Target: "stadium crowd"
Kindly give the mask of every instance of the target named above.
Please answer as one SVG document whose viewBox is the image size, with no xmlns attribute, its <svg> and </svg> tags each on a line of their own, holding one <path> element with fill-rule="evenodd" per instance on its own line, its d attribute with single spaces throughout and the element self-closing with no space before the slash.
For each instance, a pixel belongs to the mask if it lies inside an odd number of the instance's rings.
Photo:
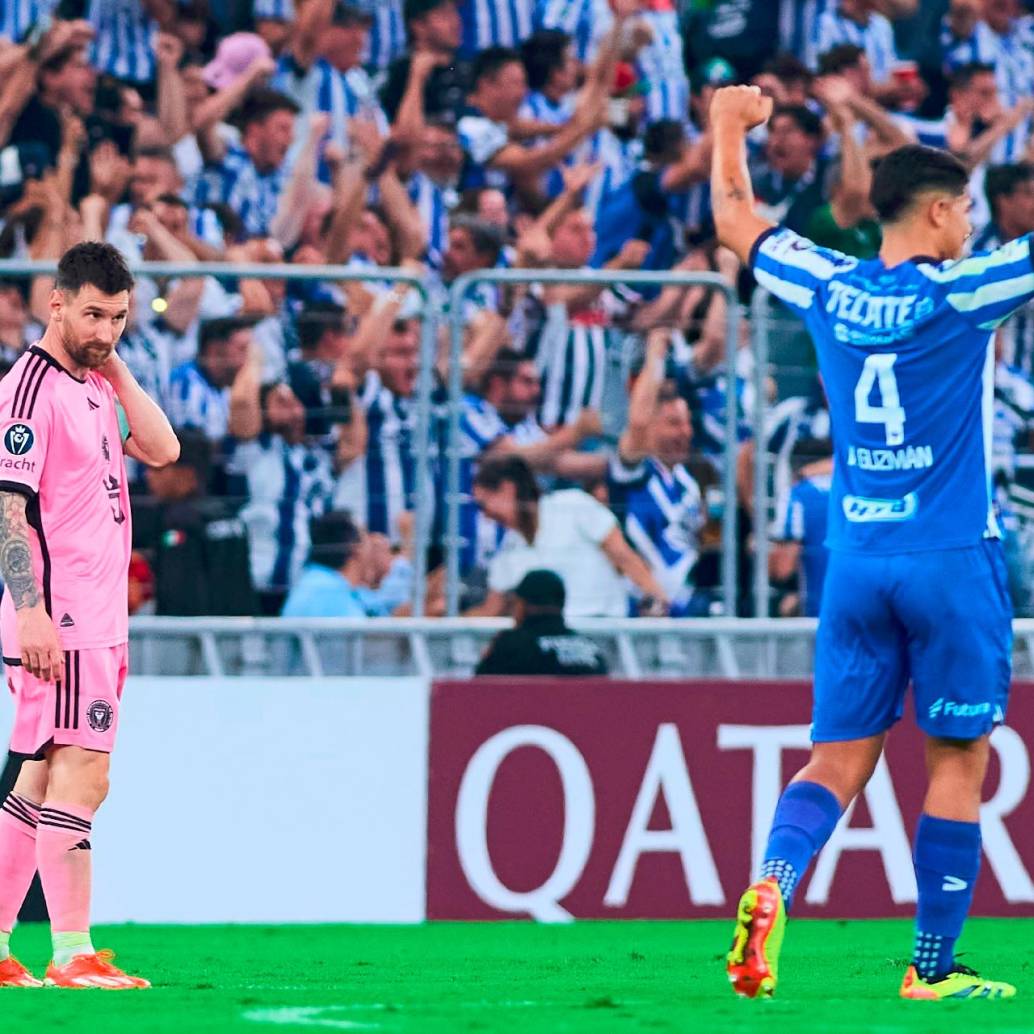
<svg viewBox="0 0 1034 1034">
<path fill-rule="evenodd" d="M 776 100 L 775 116 L 751 136 L 752 178 L 767 215 L 824 245 L 864 258 L 880 248 L 868 192 L 874 162 L 910 140 L 950 149 L 972 169 L 976 250 L 1034 231 L 1034 15 L 1018 0 L 282 0 L 0 0 L 0 258 L 53 260 L 78 239 L 109 239 L 131 260 L 347 266 L 364 280 L 282 280 L 229 276 L 140 276 L 119 354 L 169 414 L 183 442 L 179 463 L 161 470 L 134 469 L 133 609 L 168 614 L 382 615 L 408 612 L 412 593 L 418 467 L 424 463 L 433 507 L 428 613 L 442 613 L 447 454 L 460 451 L 463 611 L 501 615 L 526 572 L 546 567 L 563 576 L 567 617 L 720 614 L 720 520 L 727 505 L 738 510 L 741 614 L 750 614 L 751 560 L 758 535 L 771 537 L 772 614 L 817 614 L 825 562 L 825 509 L 832 469 L 829 422 L 808 336 L 784 308 L 762 305 L 772 365 L 763 400 L 755 397 L 748 321 L 733 370 L 725 364 L 726 297 L 701 286 L 629 289 L 580 283 L 582 269 L 712 272 L 728 282 L 746 313 L 758 284 L 714 239 L 709 202 L 709 97 L 720 84 L 752 81 Z M 1034 310 L 1016 316 L 997 336 L 994 467 L 1018 611 L 1029 610 L 1034 540 Z M 447 311 L 450 285 L 463 273 L 497 269 L 567 269 L 571 284 L 477 287 L 465 300 L 460 439 L 449 440 Z M 51 279 L 0 280 L 0 362 L 6 371 L 45 324 Z M 426 453 L 421 455 L 418 399 L 423 303 L 411 288 L 376 278 L 381 267 L 400 267 L 425 281 L 438 323 Z M 724 498 L 722 481 L 729 393 L 737 398 L 736 499 Z M 753 463 L 759 446 L 769 455 L 771 508 L 753 513 Z M 764 441 L 753 440 L 756 406 L 766 406 Z"/>
</svg>

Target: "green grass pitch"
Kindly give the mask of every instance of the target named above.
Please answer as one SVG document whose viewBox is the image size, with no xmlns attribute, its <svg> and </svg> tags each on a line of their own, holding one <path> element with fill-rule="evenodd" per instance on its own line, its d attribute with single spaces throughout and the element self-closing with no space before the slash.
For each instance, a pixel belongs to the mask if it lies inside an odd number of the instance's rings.
<svg viewBox="0 0 1034 1034">
<path fill-rule="evenodd" d="M 912 929 L 905 921 L 825 922 L 802 920 L 789 925 L 777 999 L 754 1002 L 736 999 L 728 989 L 721 960 L 732 927 L 726 922 L 585 922 L 557 928 L 524 923 L 432 924 L 416 927 L 352 926 L 225 927 L 139 926 L 98 928 L 94 943 L 114 948 L 126 969 L 148 976 L 157 986 L 147 992 L 72 992 L 49 989 L 0 991 L 0 1030 L 5 1032 L 120 1034 L 220 1032 L 266 1034 L 332 1031 L 407 1032 L 430 1034 L 465 1032 L 754 1032 L 892 1034 L 918 1032 L 1034 1032 L 1031 1005 L 1034 1000 L 1034 920 L 977 920 L 970 923 L 959 949 L 976 969 L 1017 983 L 1022 997 L 1002 1002 L 905 1003 L 895 998 Z M 15 930 L 11 948 L 38 974 L 45 965 L 49 945 L 47 929 L 28 925 Z"/>
</svg>

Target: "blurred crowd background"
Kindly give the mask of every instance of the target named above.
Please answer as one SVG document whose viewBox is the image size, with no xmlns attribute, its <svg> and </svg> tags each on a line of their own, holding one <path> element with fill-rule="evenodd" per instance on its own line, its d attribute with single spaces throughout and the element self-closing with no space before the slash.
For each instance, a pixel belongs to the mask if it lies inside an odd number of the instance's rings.
<svg viewBox="0 0 1034 1034">
<path fill-rule="evenodd" d="M 735 510 L 739 569 L 735 612 L 753 615 L 752 572 L 758 541 L 768 541 L 769 615 L 817 615 L 825 565 L 825 513 L 832 470 L 830 424 L 809 336 L 785 309 L 756 296 L 752 275 L 715 242 L 709 202 L 709 97 L 724 83 L 752 82 L 775 99 L 775 114 L 748 142 L 759 205 L 775 221 L 850 255 L 873 256 L 881 240 L 867 197 L 874 164 L 889 150 L 913 140 L 951 150 L 972 170 L 974 250 L 989 249 L 1034 229 L 1034 13 L 1017 0 L 257 0 L 0 0 L 0 259 L 55 259 L 77 240 L 108 239 L 133 262 L 156 259 L 188 267 L 179 276 L 140 276 L 120 354 L 170 415 L 183 441 L 180 462 L 161 471 L 132 470 L 135 526 L 130 602 L 135 613 L 377 616 L 412 612 L 418 482 L 427 475 L 427 614 L 444 613 L 444 556 L 458 550 L 463 614 L 508 614 L 525 574 L 544 567 L 562 576 L 567 617 L 726 614 L 721 591 L 721 518 Z M 1017 611 L 1029 614 L 1034 534 L 1034 312 L 1022 312 L 998 333 L 993 463 Z M 449 287 L 465 272 L 546 269 L 569 271 L 570 284 L 478 285 L 463 302 L 462 397 L 455 437 L 447 394 Z M 49 276 L 0 279 L 0 371 L 7 371 L 47 323 Z M 705 287 L 603 287 L 578 281 L 584 270 L 713 273 L 730 285 L 744 316 L 734 369 L 726 361 L 727 296 Z M 189 274 L 194 262 L 340 267 L 334 278 L 301 280 Z M 447 534 L 447 457 L 460 455 L 459 541 Z M 430 407 L 417 405 L 424 320 L 432 316 Z M 391 266 L 421 278 L 431 301 L 374 274 Z M 758 449 L 767 457 L 767 499 L 758 513 L 752 484 Z M 755 377 L 750 335 L 765 334 L 769 364 Z M 735 463 L 735 498 L 724 491 L 723 470 Z M 736 403 L 736 441 L 727 441 L 727 409 Z"/>
</svg>

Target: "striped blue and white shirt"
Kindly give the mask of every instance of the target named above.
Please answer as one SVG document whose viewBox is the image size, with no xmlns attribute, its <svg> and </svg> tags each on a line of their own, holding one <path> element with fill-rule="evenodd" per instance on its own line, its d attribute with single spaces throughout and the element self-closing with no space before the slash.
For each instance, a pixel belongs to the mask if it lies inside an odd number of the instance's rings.
<svg viewBox="0 0 1034 1034">
<path fill-rule="evenodd" d="M 602 164 L 601 172 L 588 187 L 585 194 L 585 205 L 592 214 L 595 223 L 602 200 L 629 182 L 643 161 L 643 145 L 639 135 L 628 139 L 620 137 L 607 127 L 594 134 L 587 143 L 584 160 Z"/>
<path fill-rule="evenodd" d="M 387 69 L 391 62 L 406 53 L 407 39 L 401 0 L 376 0 L 376 2 L 367 2 L 362 5 L 372 18 L 365 51 L 362 61 L 365 67 L 375 76 Z"/>
<path fill-rule="evenodd" d="M 301 69 L 288 54 L 280 58 L 273 82 L 274 87 L 294 100 L 305 114 L 319 112 L 331 115 L 331 125 L 326 142 L 332 141 L 344 149 L 348 146 L 347 121 L 357 117 L 372 119 L 384 135 L 388 132 L 389 126 L 370 77 L 363 67 L 356 66 L 343 73 L 320 57 L 307 69 Z M 296 127 L 297 134 L 293 151 L 300 145 L 307 131 L 306 119 L 298 119 Z M 330 169 L 321 157 L 318 166 L 318 179 L 324 183 L 331 183 Z"/>
<path fill-rule="evenodd" d="M 383 382 L 377 371 L 370 370 L 356 399 L 366 414 L 368 441 L 366 453 L 340 475 L 335 492 L 335 506 L 347 510 L 370 531 L 385 534 L 396 544 L 400 541 L 399 516 L 415 508 L 418 458 L 415 451 L 416 437 L 417 403 L 415 398 L 396 395 Z M 433 472 L 433 457 L 428 460 Z"/>
<path fill-rule="evenodd" d="M 220 163 L 206 165 L 195 185 L 193 204 L 197 207 L 216 202 L 226 203 L 241 217 L 247 236 L 267 236 L 288 180 L 287 163 L 269 172 L 259 172 L 247 151 L 243 147 L 235 146 L 229 149 Z"/>
<path fill-rule="evenodd" d="M 159 26 L 146 12 L 139 0 L 90 0 L 87 17 L 96 33 L 91 52 L 91 64 L 101 72 L 135 83 L 149 83 L 154 80 L 156 72 L 155 41 Z"/>
<path fill-rule="evenodd" d="M 31 27 L 45 17 L 51 16 L 59 0 L 0 0 L 0 36 L 18 42 Z"/>
<path fill-rule="evenodd" d="M 305 443 L 289 444 L 279 435 L 264 432 L 255 439 L 242 442 L 231 438 L 226 441 L 227 473 L 244 480 L 247 487 L 247 501 L 238 514 L 248 529 L 252 578 L 257 590 L 288 590 L 297 579 L 306 560 L 310 545 L 309 522 L 329 509 L 334 483 L 330 461 L 324 449 Z"/>
<path fill-rule="evenodd" d="M 1002 105 L 1011 109 L 1022 99 L 1034 94 L 1034 54 L 1028 44 L 1028 36 L 1022 23 L 1016 22 L 1009 33 L 1000 36 L 983 21 L 977 21 L 973 34 L 967 39 L 959 40 L 953 37 L 945 19 L 942 29 L 941 41 L 947 68 L 951 71 L 974 61 L 994 66 L 996 82 Z M 1031 122 L 1028 118 L 1006 136 L 996 148 L 992 160 L 998 162 L 1013 162 L 1022 158 L 1031 134 Z"/>
<path fill-rule="evenodd" d="M 450 188 L 443 188 L 424 173 L 418 171 L 409 180 L 407 186 L 408 195 L 420 214 L 427 233 L 427 244 L 426 261 L 433 270 L 441 270 L 444 253 L 447 248 L 450 212 L 458 200 L 456 192 Z"/>
<path fill-rule="evenodd" d="M 825 543 L 828 525 L 829 501 L 832 484 L 832 473 L 812 475 L 799 481 L 791 489 L 779 539 L 783 541 L 799 543 L 801 547 L 802 592 L 804 599 L 803 615 L 810 617 L 819 617 L 822 594 L 829 553 Z"/>
<path fill-rule="evenodd" d="M 867 56 L 874 82 L 881 84 L 889 80 L 893 66 L 897 59 L 893 29 L 888 19 L 881 14 L 871 13 L 865 25 L 843 15 L 838 9 L 829 9 L 822 13 L 818 19 L 812 49 L 807 64 L 814 70 L 817 66 L 819 57 L 836 46 L 846 44 L 861 48 Z"/>
<path fill-rule="evenodd" d="M 832 419 L 835 460 L 829 539 L 831 549 L 882 554 L 962 547 L 999 535 L 991 481 L 995 332 L 1015 311 L 1034 298 L 1034 260 L 1028 235 L 993 251 L 950 262 L 909 261 L 888 269 L 879 257 L 864 261 L 815 245 L 785 228 L 765 232 L 752 249 L 751 264 L 756 280 L 803 318 L 815 344 Z"/>
<path fill-rule="evenodd" d="M 252 0 L 252 12 L 255 20 L 274 20 L 288 22 L 293 22 L 296 14 L 294 0 Z"/>
<path fill-rule="evenodd" d="M 824 12 L 837 9 L 839 0 L 780 0 L 780 49 L 792 54 L 802 61 L 807 61 L 817 38 L 819 19 Z"/>
<path fill-rule="evenodd" d="M 612 460 L 609 485 L 612 506 L 622 518 L 626 536 L 644 560 L 676 610 L 685 605 L 692 593 L 690 574 L 699 556 L 699 533 L 707 519 L 699 486 L 684 464 L 668 467 L 652 456 L 633 469 L 626 468 L 619 460 Z"/>
<path fill-rule="evenodd" d="M 643 10 L 636 19 L 648 27 L 652 34 L 652 40 L 637 53 L 636 64 L 639 76 L 649 82 L 649 91 L 646 96 L 646 121 L 651 122 L 668 119 L 685 123 L 689 117 L 690 88 L 685 68 L 683 42 L 676 10 L 672 8 L 667 10 Z"/>
<path fill-rule="evenodd" d="M 211 441 L 220 441 L 227 435 L 228 431 L 230 389 L 217 387 L 203 373 L 195 359 L 176 367 L 171 371 L 168 398 L 168 417 L 174 428 L 191 427 L 201 429 Z"/>
<path fill-rule="evenodd" d="M 608 0 L 536 0 L 534 15 L 534 28 L 560 29 L 572 37 L 576 55 L 580 61 L 587 62 L 595 58 L 601 42 L 613 23 L 613 16 Z"/>
<path fill-rule="evenodd" d="M 574 115 L 575 103 L 574 96 L 569 94 L 556 103 L 540 92 L 534 91 L 529 93 L 519 112 L 520 118 L 558 126 L 566 125 Z M 558 165 L 542 176 L 542 188 L 547 197 L 555 197 L 563 191 L 563 177 Z M 562 161 L 562 165 L 572 165 L 583 158 L 584 146 L 577 148 Z M 540 137 L 526 142 L 525 146 L 533 148 L 544 142 L 546 138 Z"/>
<path fill-rule="evenodd" d="M 571 318 L 564 303 L 547 306 L 545 319 L 533 343 L 536 363 L 541 375 L 543 384 L 539 415 L 540 423 L 547 428 L 572 424 L 584 408 L 599 409 L 602 401 L 606 371 L 609 330 L 605 318 L 586 319 L 583 314 Z"/>
<path fill-rule="evenodd" d="M 532 34 L 534 0 L 461 0 L 459 6 L 463 29 L 463 37 L 460 52 L 464 57 L 472 58 L 480 51 L 492 46 L 517 47 Z"/>
</svg>

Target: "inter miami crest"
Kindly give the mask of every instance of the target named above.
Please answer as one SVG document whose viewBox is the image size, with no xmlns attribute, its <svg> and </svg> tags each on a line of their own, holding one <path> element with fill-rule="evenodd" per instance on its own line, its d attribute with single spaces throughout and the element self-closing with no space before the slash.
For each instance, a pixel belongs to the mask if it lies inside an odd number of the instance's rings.
<svg viewBox="0 0 1034 1034">
<path fill-rule="evenodd" d="M 26 425 L 19 422 L 9 427 L 5 433 L 3 440 L 4 446 L 9 453 L 20 456 L 26 454 L 34 445 L 34 432 Z"/>
<path fill-rule="evenodd" d="M 103 733 L 109 729 L 113 720 L 113 709 L 107 701 L 101 700 L 96 700 L 88 707 L 87 716 L 91 728 L 96 732 Z"/>
</svg>

